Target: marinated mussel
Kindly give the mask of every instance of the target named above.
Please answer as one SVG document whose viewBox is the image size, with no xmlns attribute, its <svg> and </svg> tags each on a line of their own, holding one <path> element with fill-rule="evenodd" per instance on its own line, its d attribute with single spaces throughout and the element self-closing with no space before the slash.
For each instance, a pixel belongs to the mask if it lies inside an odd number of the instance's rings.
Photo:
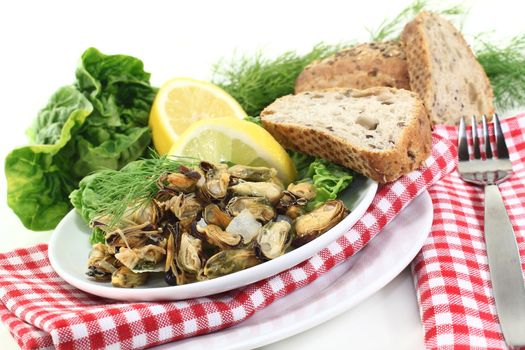
<svg viewBox="0 0 525 350">
<path fill-rule="evenodd" d="M 248 209 L 253 216 L 258 220 L 265 223 L 271 220 L 275 217 L 276 213 L 274 209 L 270 204 L 268 200 L 264 197 L 253 197 L 241 196 L 239 197 L 234 197 L 230 200 L 226 206 L 226 210 L 230 215 L 235 216 L 239 215 L 243 210 Z"/>
<path fill-rule="evenodd" d="M 204 267 L 204 276 L 211 279 L 226 275 L 235 272 L 240 271 L 258 264 L 261 262 L 256 256 L 254 250 L 244 249 L 234 249 L 230 250 L 223 250 L 209 258 Z"/>
<path fill-rule="evenodd" d="M 304 215 L 300 216 L 295 220 L 293 225 L 296 236 L 292 243 L 293 247 L 297 247 L 305 244 L 316 238 L 340 222 L 347 214 L 347 210 L 344 204 L 341 200 L 329 200 L 316 209 Z"/>
<path fill-rule="evenodd" d="M 122 266 L 112 274 L 111 278 L 111 282 L 113 286 L 123 288 L 133 288 L 145 284 L 148 278 L 148 273 L 135 273 L 128 268 L 124 266 Z"/>
<path fill-rule="evenodd" d="M 291 234 L 291 225 L 286 221 L 279 221 L 275 222 L 270 222 L 263 226 L 257 236 L 255 247 L 255 251 L 258 257 L 263 260 L 268 260 L 276 258 L 284 254 L 291 242 L 292 235 Z"/>
<path fill-rule="evenodd" d="M 278 185 L 274 183 L 268 182 L 243 182 L 236 185 L 230 187 L 230 189 L 234 195 L 246 196 L 257 197 L 263 197 L 267 199 L 272 205 L 276 204 L 283 195 L 283 188 Z"/>
<path fill-rule="evenodd" d="M 270 180 L 277 175 L 277 171 L 273 168 L 261 167 L 255 167 L 243 165 L 234 165 L 228 169 L 229 175 L 248 181 L 255 181 L 257 182 L 261 181 L 265 182 Z"/>
<path fill-rule="evenodd" d="M 151 193 L 151 200 L 144 205 L 132 204 L 125 212 L 121 220 L 116 224 L 110 216 L 99 216 L 91 225 L 104 233 L 105 242 L 93 245 L 88 261 L 87 275 L 98 281 L 110 281 L 114 286 L 127 288 L 141 286 L 154 272 L 163 272 L 166 283 L 170 285 L 181 285 L 219 277 L 242 270 L 281 256 L 294 247 L 300 246 L 318 237 L 343 219 L 347 212 L 342 200 L 330 200 L 309 213 L 317 194 L 316 188 L 311 182 L 300 182 L 284 185 L 277 177 L 277 172 L 274 168 L 239 165 L 213 164 L 205 161 L 178 167 L 178 171 L 169 170 L 153 180 L 157 192 Z"/>
<path fill-rule="evenodd" d="M 119 264 L 115 257 L 109 253 L 108 247 L 104 244 L 100 243 L 95 243 L 92 247 L 88 260 L 88 270 L 86 273 L 88 276 L 93 278 L 98 281 L 109 281 L 113 272 L 117 270 Z"/>
</svg>

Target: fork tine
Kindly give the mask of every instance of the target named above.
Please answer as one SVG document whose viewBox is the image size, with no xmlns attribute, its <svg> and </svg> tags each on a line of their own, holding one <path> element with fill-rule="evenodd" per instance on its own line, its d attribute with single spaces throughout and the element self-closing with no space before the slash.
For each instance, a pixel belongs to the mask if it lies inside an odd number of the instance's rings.
<svg viewBox="0 0 525 350">
<path fill-rule="evenodd" d="M 483 115 L 482 119 L 483 131 L 484 142 L 486 159 L 490 159 L 493 157 L 490 139 L 487 122 L 486 115 Z"/>
<path fill-rule="evenodd" d="M 467 137 L 464 118 L 462 117 L 460 121 L 460 124 L 458 132 L 458 157 L 460 161 L 468 161 L 469 159 L 468 146 Z"/>
<path fill-rule="evenodd" d="M 476 116 L 472 116 L 471 123 L 472 130 L 471 128 L 473 143 L 474 158 L 477 159 L 481 159 L 480 146 L 477 130 L 477 123 Z"/>
<path fill-rule="evenodd" d="M 503 159 L 509 159 L 509 155 L 507 147 L 505 141 L 504 136 L 502 132 L 500 123 L 499 118 L 497 114 L 494 114 L 494 123 L 496 142 L 497 147 L 496 151 L 498 158 Z"/>
</svg>

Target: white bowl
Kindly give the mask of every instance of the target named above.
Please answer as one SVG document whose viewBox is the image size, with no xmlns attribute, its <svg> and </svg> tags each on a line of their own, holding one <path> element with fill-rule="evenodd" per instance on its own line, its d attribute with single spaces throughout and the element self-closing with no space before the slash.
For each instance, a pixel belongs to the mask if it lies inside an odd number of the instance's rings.
<svg viewBox="0 0 525 350">
<path fill-rule="evenodd" d="M 327 232 L 310 242 L 277 258 L 238 272 L 210 280 L 177 286 L 169 286 L 164 282 L 162 274 L 153 274 L 145 285 L 135 288 L 129 289 L 113 287 L 110 283 L 96 282 L 85 275 L 87 268 L 87 260 L 91 247 L 89 240 L 91 231 L 74 209 L 64 217 L 51 236 L 48 253 L 51 264 L 54 269 L 65 281 L 83 291 L 103 297 L 125 301 L 179 300 L 210 295 L 238 288 L 272 276 L 292 267 L 306 260 L 341 236 L 360 219 L 371 203 L 377 190 L 377 183 L 357 175 L 350 186 L 338 196 L 351 211 L 349 215 Z"/>
</svg>

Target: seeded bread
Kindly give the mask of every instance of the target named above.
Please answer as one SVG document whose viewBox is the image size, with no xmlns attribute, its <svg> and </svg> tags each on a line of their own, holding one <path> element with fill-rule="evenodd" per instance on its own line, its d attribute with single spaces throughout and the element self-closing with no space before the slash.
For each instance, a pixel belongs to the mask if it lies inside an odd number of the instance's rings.
<svg viewBox="0 0 525 350">
<path fill-rule="evenodd" d="M 485 72 L 476 59 L 460 32 L 448 21 L 436 14 L 424 12 L 417 16 L 405 26 L 401 39 L 406 53 L 411 90 L 419 94 L 425 105 L 433 123 L 448 124 L 452 125 L 457 124 L 462 116 L 469 117 L 475 115 L 479 116 L 485 114 L 490 116 L 494 113 L 492 88 Z"/>
<path fill-rule="evenodd" d="M 406 90 L 383 87 L 376 87 L 364 90 L 344 89 L 331 89 L 315 92 L 307 92 L 281 97 L 262 111 L 261 118 L 263 125 L 285 148 L 324 158 L 352 169 L 381 183 L 392 181 L 417 168 L 429 156 L 431 147 L 431 133 L 428 115 L 422 103 L 416 94 Z"/>
<path fill-rule="evenodd" d="M 364 89 L 376 86 L 383 86 L 410 89 L 405 55 L 401 45 L 398 41 L 386 41 L 388 42 L 368 43 L 362 44 L 341 51 L 331 56 L 308 65 L 298 77 L 295 86 L 295 92 L 311 91 L 337 87 Z"/>
</svg>

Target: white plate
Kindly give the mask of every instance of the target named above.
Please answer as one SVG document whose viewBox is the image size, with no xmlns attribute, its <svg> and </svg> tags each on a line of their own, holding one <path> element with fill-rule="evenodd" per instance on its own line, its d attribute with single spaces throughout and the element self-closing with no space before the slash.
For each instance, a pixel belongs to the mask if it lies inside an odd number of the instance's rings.
<svg viewBox="0 0 525 350">
<path fill-rule="evenodd" d="M 310 284 L 278 300 L 239 325 L 221 331 L 162 345 L 153 349 L 158 350 L 174 349 L 179 350 L 197 350 L 220 349 L 224 350 L 249 349 L 262 346 L 291 336 L 316 326 L 346 311 L 383 287 L 396 277 L 413 259 L 419 251 L 427 237 L 431 227 L 433 216 L 432 202 L 428 192 L 424 192 L 409 205 L 368 244 L 361 251 L 344 263 L 337 266 Z"/>
<path fill-rule="evenodd" d="M 138 288 L 128 289 L 112 287 L 110 283 L 102 283 L 93 281 L 85 275 L 87 258 L 91 248 L 89 242 L 90 230 L 77 213 L 73 210 L 65 216 L 52 234 L 49 244 L 49 257 L 52 267 L 65 281 L 83 291 L 100 296 L 119 300 L 132 301 L 178 300 L 215 294 L 247 285 L 271 276 L 290 268 L 309 258 L 346 232 L 348 228 L 355 224 L 369 206 L 377 190 L 377 183 L 358 175 L 351 184 L 340 196 L 351 211 L 341 222 L 319 237 L 303 246 L 275 259 L 242 271 L 214 279 L 180 286 L 167 286 L 160 274 L 148 280 L 146 285 Z"/>
</svg>

